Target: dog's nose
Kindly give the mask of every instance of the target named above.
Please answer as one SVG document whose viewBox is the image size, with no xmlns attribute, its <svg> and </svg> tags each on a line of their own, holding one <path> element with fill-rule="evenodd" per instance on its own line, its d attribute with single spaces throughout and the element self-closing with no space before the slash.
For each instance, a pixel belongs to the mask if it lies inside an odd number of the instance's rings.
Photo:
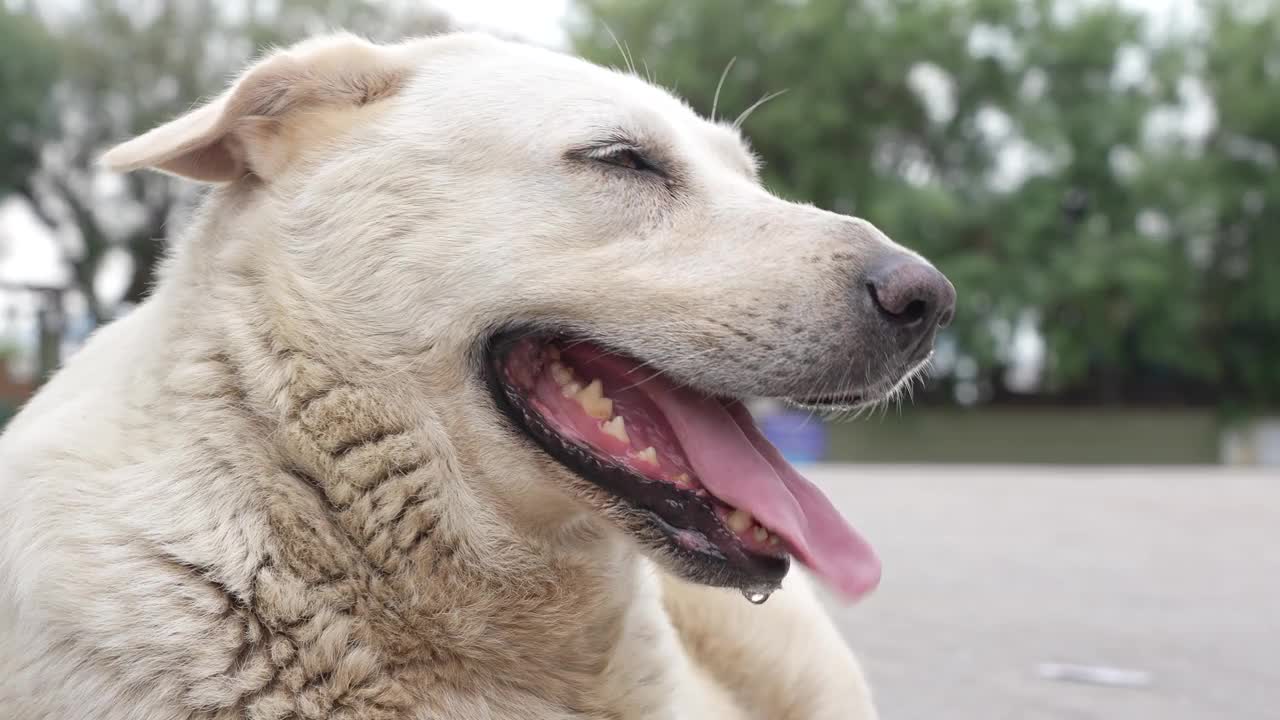
<svg viewBox="0 0 1280 720">
<path fill-rule="evenodd" d="M 911 255 L 895 253 L 879 259 L 872 267 L 866 278 L 867 290 L 881 315 L 894 325 L 911 331 L 912 336 L 932 332 L 935 328 L 948 326 L 954 316 L 956 292 L 951 282 L 930 264 Z"/>
</svg>

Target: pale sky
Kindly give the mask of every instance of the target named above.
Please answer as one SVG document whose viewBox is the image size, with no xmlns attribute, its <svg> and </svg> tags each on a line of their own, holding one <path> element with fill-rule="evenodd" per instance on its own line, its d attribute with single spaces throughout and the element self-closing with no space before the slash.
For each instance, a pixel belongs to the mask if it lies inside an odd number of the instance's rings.
<svg viewBox="0 0 1280 720">
<path fill-rule="evenodd" d="M 560 45 L 564 39 L 561 22 L 567 10 L 569 0 L 437 0 L 433 5 L 448 13 L 456 21 L 462 24 L 473 25 L 519 35 L 543 45 Z"/>
</svg>

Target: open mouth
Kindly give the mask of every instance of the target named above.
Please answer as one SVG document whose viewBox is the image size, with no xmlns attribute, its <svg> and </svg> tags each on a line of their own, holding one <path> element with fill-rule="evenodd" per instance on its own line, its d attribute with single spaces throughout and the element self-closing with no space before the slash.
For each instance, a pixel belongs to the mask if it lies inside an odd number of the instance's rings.
<svg viewBox="0 0 1280 720">
<path fill-rule="evenodd" d="M 668 550 L 704 571 L 698 576 L 706 582 L 765 592 L 778 586 L 793 555 L 843 595 L 855 599 L 876 586 L 880 567 L 873 551 L 842 518 L 817 487 L 801 476 L 760 432 L 739 399 L 715 397 L 671 382 L 652 366 L 586 341 L 547 334 L 509 333 L 494 339 L 488 350 L 486 376 L 497 403 L 519 430 L 571 471 L 613 496 L 664 538 Z M 851 396 L 812 397 L 815 404 L 843 404 L 860 400 Z"/>
</svg>

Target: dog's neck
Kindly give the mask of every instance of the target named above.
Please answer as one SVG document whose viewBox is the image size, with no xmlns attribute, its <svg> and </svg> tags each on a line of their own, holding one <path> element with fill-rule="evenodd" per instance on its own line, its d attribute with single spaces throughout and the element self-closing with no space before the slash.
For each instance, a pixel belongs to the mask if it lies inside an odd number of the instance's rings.
<svg viewBox="0 0 1280 720">
<path fill-rule="evenodd" d="M 351 364 L 345 347 L 329 354 L 306 342 L 325 331 L 281 325 L 292 320 L 270 284 L 274 279 L 236 265 L 211 268 L 221 280 L 209 284 L 210 255 L 180 251 L 167 268 L 158 294 L 179 305 L 177 317 L 189 319 L 168 359 L 172 372 L 190 375 L 194 366 L 202 380 L 183 401 L 210 410 L 200 416 L 239 428 L 231 447 L 205 449 L 209 463 L 245 464 L 229 472 L 258 479 L 269 526 L 247 606 L 272 630 L 288 636 L 318 617 L 346 618 L 357 641 L 374 648 L 391 674 L 444 673 L 456 678 L 505 677 L 565 704 L 592 705 L 588 690 L 613 660 L 644 571 L 633 546 L 592 519 L 549 533 L 529 533 L 514 510 L 472 456 L 477 452 L 452 440 L 453 419 L 388 375 L 388 366 Z M 526 677 L 526 667 L 560 667 L 554 677 Z M 537 648 L 553 657 L 523 658 L 511 648 Z M 223 239 L 197 237 L 197 249 Z"/>
</svg>

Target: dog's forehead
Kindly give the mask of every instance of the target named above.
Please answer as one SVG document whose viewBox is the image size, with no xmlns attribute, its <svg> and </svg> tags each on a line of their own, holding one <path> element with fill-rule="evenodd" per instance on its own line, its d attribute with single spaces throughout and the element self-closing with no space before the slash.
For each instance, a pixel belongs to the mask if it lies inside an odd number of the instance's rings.
<svg viewBox="0 0 1280 720">
<path fill-rule="evenodd" d="M 630 132 L 658 142 L 678 142 L 686 147 L 708 151 L 733 168 L 754 173 L 756 161 L 737 129 L 721 123 L 709 122 L 668 91 L 630 73 L 599 66 L 570 55 L 530 45 L 469 33 L 431 39 L 418 54 L 417 102 L 442 105 L 471 113 L 485 107 L 487 119 L 536 132 L 541 137 L 573 145 L 613 131 Z"/>
</svg>

